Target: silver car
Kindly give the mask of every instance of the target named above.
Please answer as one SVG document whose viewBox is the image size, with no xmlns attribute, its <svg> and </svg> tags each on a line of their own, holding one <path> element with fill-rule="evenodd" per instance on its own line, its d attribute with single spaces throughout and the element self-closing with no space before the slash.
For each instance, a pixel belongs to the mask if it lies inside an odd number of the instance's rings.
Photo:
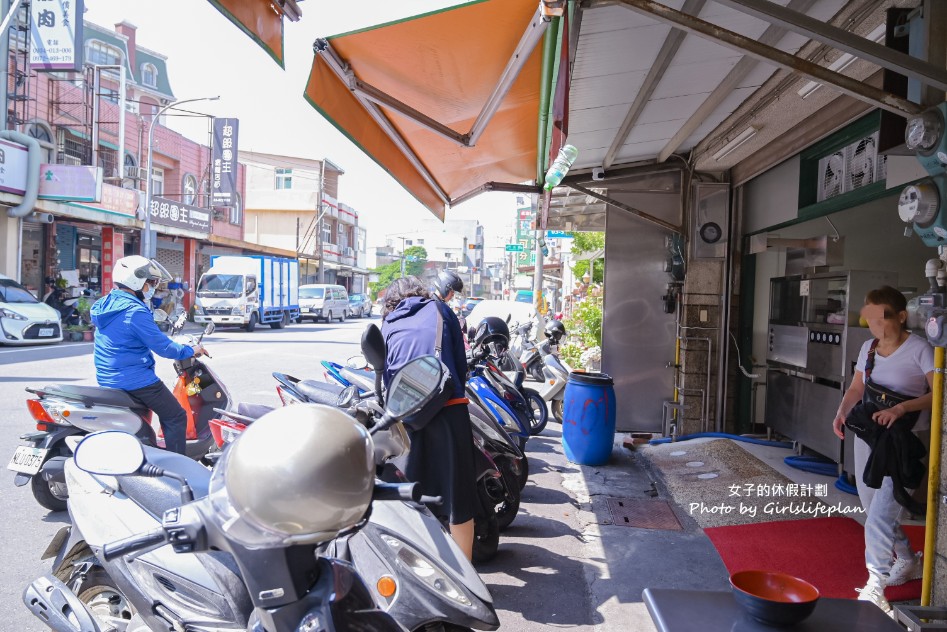
<svg viewBox="0 0 947 632">
<path fill-rule="evenodd" d="M 57 343 L 63 341 L 62 326 L 59 311 L 40 301 L 26 288 L 7 276 L 0 275 L 0 344 L 16 345 L 31 344 Z"/>
</svg>

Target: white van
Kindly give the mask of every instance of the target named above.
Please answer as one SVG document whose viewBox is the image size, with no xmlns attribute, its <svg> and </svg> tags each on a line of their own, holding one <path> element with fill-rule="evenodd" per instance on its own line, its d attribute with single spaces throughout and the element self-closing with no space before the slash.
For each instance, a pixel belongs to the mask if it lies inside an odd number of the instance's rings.
<svg viewBox="0 0 947 632">
<path fill-rule="evenodd" d="M 299 286 L 299 293 L 300 321 L 308 318 L 315 322 L 322 319 L 328 322 L 336 317 L 341 323 L 345 321 L 348 308 L 348 297 L 346 289 L 342 285 L 320 284 L 308 284 Z"/>
</svg>

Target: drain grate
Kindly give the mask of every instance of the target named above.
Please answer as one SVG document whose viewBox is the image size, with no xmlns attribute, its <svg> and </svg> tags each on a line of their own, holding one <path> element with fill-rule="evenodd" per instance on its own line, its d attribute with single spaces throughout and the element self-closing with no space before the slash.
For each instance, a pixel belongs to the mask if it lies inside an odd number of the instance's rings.
<svg viewBox="0 0 947 632">
<path fill-rule="evenodd" d="M 611 514 L 614 525 L 639 528 L 669 530 L 682 530 L 682 526 L 667 501 L 606 497 L 607 505 Z"/>
</svg>

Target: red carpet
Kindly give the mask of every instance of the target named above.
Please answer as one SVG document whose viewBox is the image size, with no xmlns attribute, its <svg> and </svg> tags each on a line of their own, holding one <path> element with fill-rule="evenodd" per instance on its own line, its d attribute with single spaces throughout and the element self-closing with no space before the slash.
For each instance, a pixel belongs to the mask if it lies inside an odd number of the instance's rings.
<svg viewBox="0 0 947 632">
<path fill-rule="evenodd" d="M 830 517 L 708 528 L 704 530 L 716 548 L 729 572 L 756 569 L 782 572 L 804 579 L 818 588 L 822 596 L 836 598 L 857 598 L 854 588 L 865 586 L 868 576 L 864 561 L 864 530 L 860 523 L 848 517 Z M 890 602 L 919 599 L 921 594 L 921 581 L 917 580 L 899 586 L 887 588 L 885 593 Z M 923 550 L 924 526 L 904 526 L 905 531 L 915 550 Z"/>
</svg>

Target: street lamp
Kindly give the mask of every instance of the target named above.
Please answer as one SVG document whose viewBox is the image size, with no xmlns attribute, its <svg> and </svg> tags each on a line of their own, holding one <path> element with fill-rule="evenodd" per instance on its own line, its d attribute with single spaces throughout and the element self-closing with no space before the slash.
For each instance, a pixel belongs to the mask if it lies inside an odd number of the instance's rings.
<svg viewBox="0 0 947 632">
<path fill-rule="evenodd" d="M 149 126 L 146 188 L 145 197 L 145 230 L 141 241 L 140 254 L 148 258 L 154 258 L 156 254 L 156 243 L 151 228 L 152 177 L 153 173 L 153 140 L 155 123 L 165 111 L 175 106 L 201 101 L 212 101 L 219 100 L 219 96 L 213 97 L 202 97 L 171 102 L 160 109 L 154 116 Z"/>
</svg>

